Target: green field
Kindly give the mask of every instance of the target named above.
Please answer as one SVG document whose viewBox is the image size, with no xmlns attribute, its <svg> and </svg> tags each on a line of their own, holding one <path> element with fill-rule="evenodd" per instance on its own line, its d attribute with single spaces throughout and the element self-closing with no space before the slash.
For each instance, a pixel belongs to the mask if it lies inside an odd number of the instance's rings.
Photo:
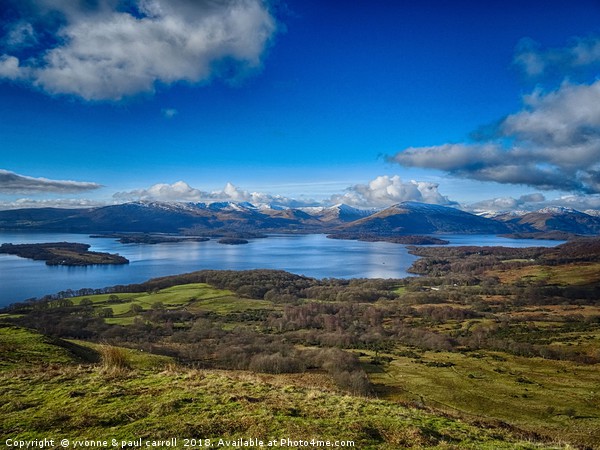
<svg viewBox="0 0 600 450">
<path fill-rule="evenodd" d="M 559 447 L 533 443 L 501 428 L 484 428 L 424 410 L 404 407 L 394 402 L 349 396 L 334 389 L 323 374 L 262 375 L 244 372 L 187 369 L 176 365 L 170 360 L 123 350 L 127 366 L 114 371 L 101 364 L 81 364 L 80 360 L 54 344 L 40 344 L 45 338 L 28 330 L 4 329 L 2 345 L 12 344 L 10 354 L 25 359 L 44 353 L 48 359 L 38 358 L 37 362 L 18 368 L 3 365 L 0 374 L 0 433 L 16 440 L 54 439 L 127 440 L 142 439 L 157 440 L 177 437 L 181 448 L 185 438 L 211 439 L 215 444 L 221 439 L 259 438 L 266 441 L 285 439 L 350 440 L 359 449 L 436 448 L 445 449 L 534 449 Z"/>
<path fill-rule="evenodd" d="M 0 324 L 0 370 L 2 371 L 18 369 L 28 367 L 36 367 L 43 364 L 62 364 L 72 362 L 74 355 L 65 348 L 55 345 L 51 339 L 40 334 L 31 332 L 21 328 L 10 326 L 3 326 Z"/>
<path fill-rule="evenodd" d="M 600 442 L 600 397 L 598 368 L 594 366 L 584 366 L 565 361 L 551 361 L 538 358 L 525 358 L 501 353 L 480 351 L 472 354 L 444 352 L 421 352 L 418 359 L 394 355 L 393 360 L 383 370 L 369 374 L 372 381 L 378 384 L 383 398 L 405 402 L 417 402 L 433 408 L 474 418 L 503 421 L 532 431 L 550 436 L 557 441 L 568 436 L 576 439 L 582 444 L 592 446 Z"/>
<path fill-rule="evenodd" d="M 79 305 L 83 299 L 91 299 L 94 308 L 111 308 L 114 316 L 109 321 L 110 323 L 129 324 L 133 321 L 132 305 L 138 305 L 143 312 L 159 306 L 168 309 L 178 309 L 185 308 L 191 311 L 208 311 L 221 314 L 261 309 L 273 309 L 273 303 L 263 300 L 240 298 L 230 291 L 216 289 L 205 283 L 194 283 L 166 288 L 156 292 L 148 293 L 132 293 L 102 294 L 71 298 L 75 305 Z M 110 301 L 112 296 L 118 299 Z"/>
</svg>

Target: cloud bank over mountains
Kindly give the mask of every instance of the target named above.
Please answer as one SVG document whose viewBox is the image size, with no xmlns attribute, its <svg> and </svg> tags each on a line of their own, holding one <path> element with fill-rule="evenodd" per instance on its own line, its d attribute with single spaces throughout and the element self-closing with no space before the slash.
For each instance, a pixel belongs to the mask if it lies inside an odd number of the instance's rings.
<svg viewBox="0 0 600 450">
<path fill-rule="evenodd" d="M 45 178 L 36 178 L 22 175 L 6 170 L 0 169 L 0 194 L 23 194 L 46 193 L 56 193 L 60 194 L 85 192 L 95 190 L 103 187 L 99 183 L 87 182 L 61 180 L 53 180 Z"/>
<path fill-rule="evenodd" d="M 558 87 L 548 90 L 537 88 L 523 99 L 523 109 L 506 117 L 485 133 L 478 132 L 478 138 L 472 142 L 450 143 L 435 146 L 407 148 L 387 159 L 404 166 L 437 169 L 456 177 L 507 184 L 526 185 L 542 190 L 556 190 L 580 194 L 600 194 L 600 80 L 576 84 L 565 78 Z M 551 69 L 559 67 L 563 71 L 600 65 L 600 38 L 577 41 L 572 47 L 542 51 L 531 44 L 517 54 L 515 61 L 529 76 L 545 77 Z"/>
<path fill-rule="evenodd" d="M 415 201 L 419 202 L 443 205 L 454 205 L 457 203 L 451 201 L 440 193 L 437 184 L 428 182 L 416 181 L 403 182 L 399 175 L 393 176 L 380 176 L 371 181 L 367 184 L 357 184 L 347 189 L 347 193 L 331 196 L 330 203 L 344 203 L 358 207 L 385 207 L 397 203 L 405 201 Z"/>
<path fill-rule="evenodd" d="M 228 182 L 222 190 L 208 191 L 203 191 L 192 187 L 184 181 L 179 181 L 172 184 L 161 183 L 153 185 L 148 188 L 122 192 L 118 192 L 113 195 L 113 199 L 118 202 L 129 201 L 155 201 L 178 202 L 216 202 L 220 201 L 243 202 L 248 202 L 254 204 L 274 204 L 287 207 L 316 206 L 319 203 L 315 201 L 301 201 L 283 196 L 257 192 L 249 192 L 241 189 Z"/>
<path fill-rule="evenodd" d="M 177 82 L 200 83 L 221 75 L 232 80 L 260 67 L 263 53 L 277 30 L 276 22 L 265 1 L 259 0 L 100 0 L 94 2 L 66 0 L 8 0 L 6 7 L 14 18 L 0 43 L 0 78 L 31 85 L 50 94 L 66 94 L 93 101 L 115 101 L 141 93 L 152 93 L 158 85 L 169 85 Z"/>
<path fill-rule="evenodd" d="M 290 208 L 329 206 L 342 203 L 362 209 L 384 208 L 400 202 L 409 201 L 451 206 L 470 212 L 493 212 L 517 210 L 535 210 L 548 206 L 566 206 L 583 211 L 590 209 L 600 209 L 600 195 L 582 195 L 570 194 L 549 200 L 543 193 L 529 193 L 518 198 L 508 197 L 501 197 L 479 201 L 471 204 L 461 204 L 440 193 L 437 183 L 412 180 L 405 182 L 397 175 L 391 176 L 387 175 L 379 176 L 365 184 L 356 184 L 347 188 L 344 192 L 321 200 L 305 199 L 297 199 L 281 195 L 263 192 L 251 192 L 240 188 L 229 182 L 220 190 L 207 191 L 195 188 L 183 181 L 172 183 L 157 183 L 147 188 L 116 192 L 110 199 L 68 198 L 47 198 L 68 194 L 82 194 L 102 188 L 100 184 L 89 182 L 54 180 L 24 176 L 5 170 L 0 170 L 0 195 L 12 197 L 6 200 L 0 200 L 0 209 L 37 208 L 45 207 L 64 208 L 89 208 L 134 201 L 180 202 L 204 203 L 221 202 L 251 203 L 255 205 L 271 205 Z M 18 198 L 22 194 L 31 196 Z"/>
<path fill-rule="evenodd" d="M 279 195 L 259 192 L 248 192 L 229 183 L 221 190 L 208 192 L 194 188 L 182 181 L 171 184 L 156 184 L 146 189 L 114 193 L 113 198 L 117 201 L 132 201 L 136 200 L 210 202 L 219 201 L 248 202 L 254 204 L 273 204 L 286 207 L 300 207 L 326 205 L 342 203 L 357 207 L 369 208 L 376 207 L 385 207 L 404 201 L 413 201 L 445 205 L 457 205 L 439 193 L 437 184 L 417 181 L 403 182 L 400 177 L 396 176 L 380 176 L 366 184 L 357 184 L 346 189 L 346 193 L 334 195 L 327 199 L 321 201 L 311 200 L 299 200 Z"/>
</svg>

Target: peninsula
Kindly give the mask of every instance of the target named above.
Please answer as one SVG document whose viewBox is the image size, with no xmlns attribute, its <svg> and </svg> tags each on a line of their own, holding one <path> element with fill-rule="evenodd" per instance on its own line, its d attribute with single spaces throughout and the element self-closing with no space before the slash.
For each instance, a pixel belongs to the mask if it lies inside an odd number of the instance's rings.
<svg viewBox="0 0 600 450">
<path fill-rule="evenodd" d="M 129 264 L 128 260 L 120 255 L 107 253 L 89 251 L 90 245 L 80 243 L 58 242 L 56 243 L 18 244 L 5 243 L 0 246 L 0 253 L 10 254 L 29 259 L 46 261 L 46 265 L 84 266 L 91 265 L 120 264 Z"/>
</svg>

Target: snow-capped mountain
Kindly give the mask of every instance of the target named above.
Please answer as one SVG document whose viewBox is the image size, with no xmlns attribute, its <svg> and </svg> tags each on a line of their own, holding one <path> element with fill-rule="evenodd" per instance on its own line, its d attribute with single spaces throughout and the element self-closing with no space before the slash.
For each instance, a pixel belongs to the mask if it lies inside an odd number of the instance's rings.
<svg viewBox="0 0 600 450">
<path fill-rule="evenodd" d="M 346 204 L 341 203 L 329 207 L 311 208 L 302 208 L 302 210 L 312 215 L 322 221 L 329 223 L 337 221 L 341 223 L 349 222 L 366 217 L 378 211 L 378 209 L 361 209 L 350 206 Z"/>
<path fill-rule="evenodd" d="M 453 207 L 412 202 L 403 202 L 382 210 L 364 210 L 341 203 L 330 207 L 290 208 L 274 205 L 256 205 L 246 202 L 179 203 L 174 202 L 138 201 L 119 205 L 82 209 L 55 209 L 49 208 L 0 211 L 0 229 L 61 231 L 91 233 L 106 232 L 152 232 L 175 233 L 192 230 L 196 233 L 209 233 L 216 230 L 252 232 L 343 233 L 361 233 L 385 235 L 403 234 L 468 233 L 497 234 L 511 232 L 559 231 L 578 234 L 600 234 L 600 213 L 590 214 L 563 207 L 549 207 L 533 212 L 512 211 L 487 217 L 468 213 Z"/>
<path fill-rule="evenodd" d="M 600 216 L 591 215 L 571 208 L 559 206 L 550 206 L 518 216 L 511 213 L 500 214 L 494 217 L 495 220 L 505 223 L 516 231 L 524 231 L 528 232 L 541 231 L 560 231 L 578 234 L 596 234 L 600 233 Z"/>
<path fill-rule="evenodd" d="M 357 233 L 400 234 L 462 233 L 487 233 L 494 234 L 507 232 L 508 228 L 504 224 L 451 207 L 413 202 L 404 202 L 392 206 L 362 219 L 341 226 L 340 230 Z"/>
</svg>

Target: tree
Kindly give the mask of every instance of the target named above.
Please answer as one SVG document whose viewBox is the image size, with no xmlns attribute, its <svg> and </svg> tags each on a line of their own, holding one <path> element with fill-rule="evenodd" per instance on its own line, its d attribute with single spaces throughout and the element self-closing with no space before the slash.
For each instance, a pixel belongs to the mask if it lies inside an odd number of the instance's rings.
<svg viewBox="0 0 600 450">
<path fill-rule="evenodd" d="M 112 308 L 110 308 L 106 307 L 108 308 L 102 308 L 98 311 L 98 315 L 99 317 L 108 318 L 113 317 L 114 313 Z"/>
</svg>

